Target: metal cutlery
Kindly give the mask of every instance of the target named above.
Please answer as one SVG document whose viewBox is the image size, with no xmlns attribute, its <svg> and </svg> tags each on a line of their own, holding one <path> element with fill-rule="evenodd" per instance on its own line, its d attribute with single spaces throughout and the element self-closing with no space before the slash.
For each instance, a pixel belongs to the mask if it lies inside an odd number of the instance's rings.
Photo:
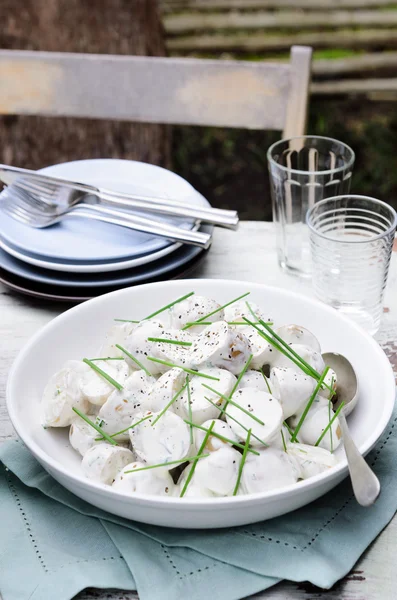
<svg viewBox="0 0 397 600">
<path fill-rule="evenodd" d="M 211 245 L 212 238 L 210 234 L 185 229 L 137 215 L 115 210 L 101 205 L 80 203 L 76 205 L 66 206 L 61 210 L 59 206 L 43 200 L 16 184 L 14 184 L 4 189 L 0 200 L 2 208 L 6 214 L 26 225 L 36 228 L 44 228 L 52 225 L 66 218 L 72 217 L 77 218 L 93 219 L 125 227 L 175 241 L 197 246 L 207 249 Z"/>
<path fill-rule="evenodd" d="M 338 408 L 342 401 L 344 401 L 344 405 L 339 415 L 339 421 L 342 433 L 348 466 L 354 494 L 358 503 L 363 506 L 369 507 L 375 502 L 379 495 L 380 491 L 380 483 L 377 477 L 359 451 L 352 438 L 348 428 L 346 418 L 356 406 L 359 396 L 359 389 L 357 376 L 353 367 L 346 357 L 340 354 L 330 352 L 322 355 L 326 364 L 330 366 L 336 373 L 337 377 L 337 400 L 334 404 L 334 409 Z"/>
<path fill-rule="evenodd" d="M 185 202 L 160 198 L 115 192 L 105 189 L 42 174 L 35 171 L 8 166 L 0 164 L 0 181 L 9 186 L 17 185 L 45 203 L 52 206 L 59 215 L 64 214 L 65 210 L 81 203 L 93 205 L 104 205 L 120 208 L 171 216 L 198 219 L 203 222 L 234 229 L 237 227 L 239 219 L 236 211 L 210 208 L 195 206 L 190 206 Z"/>
</svg>

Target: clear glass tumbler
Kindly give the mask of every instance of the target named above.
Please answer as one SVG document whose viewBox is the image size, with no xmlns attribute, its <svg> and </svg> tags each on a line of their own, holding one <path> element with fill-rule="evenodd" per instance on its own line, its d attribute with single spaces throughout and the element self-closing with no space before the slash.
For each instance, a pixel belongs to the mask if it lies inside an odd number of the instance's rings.
<svg viewBox="0 0 397 600">
<path fill-rule="evenodd" d="M 365 196 L 348 195 L 325 199 L 316 204 L 307 214 L 307 223 L 309 228 L 312 263 L 312 279 L 313 289 L 318 298 L 350 317 L 374 336 L 381 322 L 383 297 L 386 285 L 397 220 L 397 215 L 394 209 L 384 202 Z"/>
<path fill-rule="evenodd" d="M 348 146 L 334 139 L 318 136 L 301 136 L 277 142 L 270 147 L 267 154 L 270 177 L 273 214 L 273 220 L 276 226 L 278 260 L 281 267 L 291 273 L 303 276 L 310 276 L 311 269 L 309 237 L 306 221 L 306 212 L 317 202 L 327 197 L 349 193 L 351 178 L 355 157 L 353 150 Z"/>
</svg>

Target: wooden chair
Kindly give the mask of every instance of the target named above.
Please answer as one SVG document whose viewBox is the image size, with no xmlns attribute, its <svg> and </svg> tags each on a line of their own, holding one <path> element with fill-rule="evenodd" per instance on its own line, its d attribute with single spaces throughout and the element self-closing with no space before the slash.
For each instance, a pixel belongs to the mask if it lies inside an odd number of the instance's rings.
<svg viewBox="0 0 397 600">
<path fill-rule="evenodd" d="M 240 61 L 82 54 L 8 50 L 0 50 L 0 114 L 63 116 L 147 122 L 282 130 L 285 138 L 305 133 L 312 48 L 300 46 L 292 46 L 290 64 Z"/>
</svg>

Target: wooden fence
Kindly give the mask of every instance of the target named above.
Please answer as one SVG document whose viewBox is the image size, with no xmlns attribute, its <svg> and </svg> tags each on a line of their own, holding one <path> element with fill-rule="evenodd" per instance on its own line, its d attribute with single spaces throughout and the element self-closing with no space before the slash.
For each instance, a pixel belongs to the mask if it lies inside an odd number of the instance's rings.
<svg viewBox="0 0 397 600">
<path fill-rule="evenodd" d="M 288 48 L 294 44 L 311 45 L 315 51 L 314 56 L 312 94 L 362 94 L 379 99 L 397 98 L 397 4 L 387 0 L 159 0 L 167 39 L 167 47 L 170 54 L 186 56 L 211 56 L 259 59 L 283 59 L 287 54 Z"/>
</svg>

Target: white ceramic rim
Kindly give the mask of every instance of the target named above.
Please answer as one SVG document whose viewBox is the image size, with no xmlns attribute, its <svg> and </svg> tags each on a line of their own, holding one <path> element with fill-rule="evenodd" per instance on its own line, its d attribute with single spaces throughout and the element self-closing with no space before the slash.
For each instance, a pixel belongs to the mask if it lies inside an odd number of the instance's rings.
<svg viewBox="0 0 397 600">
<path fill-rule="evenodd" d="M 312 234 L 331 242 L 356 245 L 358 244 L 369 243 L 383 238 L 389 235 L 395 231 L 397 224 L 397 214 L 394 208 L 385 202 L 369 196 L 353 194 L 342 194 L 337 196 L 329 197 L 315 203 L 313 207 L 308 210 L 306 216 L 306 222 Z M 351 199 L 353 198 L 366 200 L 370 201 L 379 206 L 381 206 L 388 210 L 392 219 L 392 223 L 384 232 L 365 239 L 350 240 L 336 239 L 317 230 L 311 220 L 318 207 L 332 201 L 338 200 L 344 198 Z"/>
<path fill-rule="evenodd" d="M 339 173 L 352 167 L 355 161 L 355 153 L 351 147 L 337 139 L 324 136 L 312 135 L 304 135 L 300 136 L 296 136 L 279 140 L 270 146 L 267 152 L 267 161 L 282 171 L 290 173 L 302 175 L 327 175 Z M 272 156 L 273 149 L 279 144 L 299 139 L 318 139 L 333 142 L 341 145 L 348 149 L 351 154 L 351 158 L 344 166 L 333 169 L 312 171 L 306 170 L 290 169 L 276 162 Z"/>
<path fill-rule="evenodd" d="M 59 272 L 76 273 L 90 274 L 91 273 L 98 273 L 113 272 L 140 266 L 153 262 L 170 254 L 181 247 L 183 243 L 176 243 L 155 252 L 135 258 L 111 262 L 93 264 L 85 263 L 78 265 L 73 263 L 61 262 L 60 263 L 47 261 L 43 259 L 38 259 L 23 253 L 9 245 L 0 237 L 0 248 L 15 258 L 25 263 L 42 268 Z M 198 224 L 191 230 L 196 231 L 200 228 Z"/>
<path fill-rule="evenodd" d="M 126 164 L 124 165 L 132 164 L 139 165 L 144 168 L 148 167 L 155 172 L 161 172 L 170 174 L 177 180 L 190 188 L 183 198 L 180 198 L 180 202 L 185 203 L 189 198 L 197 196 L 199 202 L 197 206 L 211 206 L 204 196 L 195 190 L 193 186 L 185 179 L 176 173 L 168 169 L 146 162 L 126 159 L 110 158 L 100 158 L 83 159 L 53 164 L 38 170 L 38 173 L 54 175 L 58 177 L 69 179 L 65 173 L 59 173 L 59 169 L 68 168 L 72 165 L 74 165 L 86 168 L 89 162 L 93 168 L 92 163 L 96 163 L 95 168 L 99 169 L 102 165 L 98 164 L 101 163 Z M 134 256 L 143 256 L 170 246 L 172 242 L 163 238 L 159 238 L 153 235 L 147 234 L 150 237 L 140 245 L 146 246 L 142 249 Z M 131 259 L 134 255 L 129 254 L 130 248 L 126 254 L 123 250 L 120 257 L 120 250 L 114 257 L 114 249 L 111 256 L 101 257 L 107 261 L 113 261 Z M 4 239 L 18 249 L 29 251 L 30 247 L 20 247 L 14 236 L 9 237 L 4 230 L 1 232 Z M 52 253 L 48 254 L 48 247 L 45 251 L 35 253 L 43 258 L 56 259 L 60 257 Z M 192 218 L 186 217 L 186 223 L 188 223 L 187 231 L 192 230 L 195 226 L 197 220 Z M 154 248 L 150 245 L 156 240 L 162 240 L 161 246 Z M 75 179 L 83 181 L 84 177 L 77 176 Z M 97 260 L 97 256 L 86 260 Z M 166 192 L 164 197 L 168 198 L 170 195 Z M 79 260 L 76 257 L 69 260 Z M 167 220 L 167 216 L 161 218 Z M 98 180 L 94 185 L 98 185 Z M 169 215 L 168 219 L 173 219 Z M 65 262 L 70 259 L 65 258 Z M 91 180 L 90 185 L 94 184 Z"/>
<path fill-rule="evenodd" d="M 41 450 L 40 446 L 26 434 L 20 426 L 18 416 L 14 410 L 12 399 L 14 394 L 13 389 L 13 381 L 14 375 L 30 350 L 49 330 L 57 326 L 59 322 L 68 318 L 70 314 L 80 310 L 88 304 L 100 303 L 104 297 L 129 294 L 133 288 L 125 288 L 98 297 L 71 308 L 52 320 L 35 334 L 21 351 L 15 360 L 9 373 L 6 390 L 6 405 L 12 424 L 18 435 L 29 449 L 40 461 L 70 480 L 74 480 L 77 484 L 91 490 L 96 490 L 99 495 L 122 499 L 130 498 L 139 504 L 145 504 L 155 508 L 171 506 L 175 507 L 183 505 L 195 509 L 203 509 L 210 510 L 216 507 L 230 508 L 234 505 L 240 505 L 253 500 L 266 500 L 288 495 L 294 492 L 299 486 L 299 490 L 315 487 L 317 483 L 347 472 L 347 463 L 346 459 L 341 460 L 338 464 L 325 472 L 294 484 L 267 492 L 259 492 L 253 494 L 220 498 L 197 498 L 161 497 L 154 497 L 150 495 L 138 494 L 133 495 L 116 491 L 109 486 L 93 482 L 66 469 L 50 456 Z M 372 337 L 356 324 L 342 314 L 339 314 L 340 319 L 360 332 L 373 347 L 374 352 L 379 355 L 379 359 L 384 362 L 390 373 L 389 383 L 390 387 L 390 396 L 393 400 L 384 406 L 382 414 L 376 428 L 372 434 L 359 448 L 360 453 L 365 455 L 372 449 L 381 436 L 390 420 L 395 402 L 395 385 L 394 376 L 391 365 L 382 349 Z M 272 286 L 244 281 L 232 281 L 244 288 L 268 290 L 276 289 L 280 292 L 288 294 L 291 299 L 303 300 L 315 310 L 320 305 L 325 312 L 335 314 L 334 309 L 307 296 Z M 219 279 L 200 279 L 208 284 L 223 283 L 228 284 L 232 280 Z M 138 287 L 150 286 L 153 288 L 163 286 L 163 281 L 143 285 Z M 193 279 L 178 280 L 193 287 L 197 280 Z"/>
</svg>

